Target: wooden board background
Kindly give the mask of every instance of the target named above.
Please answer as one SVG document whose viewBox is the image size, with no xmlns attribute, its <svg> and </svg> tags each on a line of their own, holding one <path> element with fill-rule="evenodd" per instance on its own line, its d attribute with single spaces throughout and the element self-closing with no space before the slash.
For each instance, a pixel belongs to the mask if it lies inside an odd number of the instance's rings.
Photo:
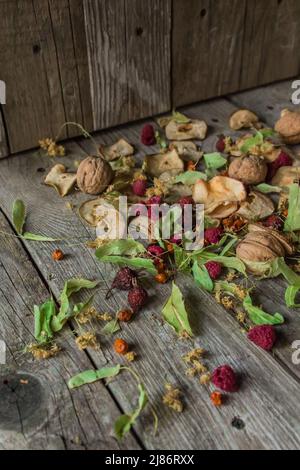
<svg viewBox="0 0 300 470">
<path fill-rule="evenodd" d="M 5 133 L 0 116 L 0 158 L 13 153 L 36 147 L 40 137 L 55 137 L 61 125 L 66 121 L 78 121 L 90 132 L 164 112 L 174 107 L 237 91 L 297 75 L 300 70 L 300 2 L 296 0 L 66 0 L 0 0 L 0 79 L 5 81 L 7 86 L 7 104 L 3 106 L 3 116 L 8 140 L 2 138 Z M 72 137 L 80 133 L 75 127 L 62 131 L 61 138 Z"/>
</svg>

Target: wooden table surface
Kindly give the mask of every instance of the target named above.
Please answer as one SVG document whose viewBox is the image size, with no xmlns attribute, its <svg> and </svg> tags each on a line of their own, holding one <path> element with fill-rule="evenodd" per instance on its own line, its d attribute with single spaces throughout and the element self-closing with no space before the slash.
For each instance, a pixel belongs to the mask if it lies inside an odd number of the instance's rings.
<svg viewBox="0 0 300 470">
<path fill-rule="evenodd" d="M 79 242 L 96 237 L 94 233 L 65 202 L 71 202 L 76 208 L 87 196 L 74 192 L 62 200 L 53 189 L 42 184 L 43 177 L 53 164 L 53 160 L 36 150 L 0 160 L 0 230 L 12 235 L 0 235 L 0 338 L 7 343 L 7 364 L 0 366 L 0 449 L 272 449 L 295 449 L 300 447 L 300 403 L 299 396 L 300 366 L 292 363 L 292 342 L 300 338 L 300 312 L 286 308 L 283 302 L 285 283 L 279 279 L 258 282 L 256 302 L 261 304 L 270 312 L 280 311 L 287 320 L 280 330 L 280 338 L 272 353 L 265 352 L 248 341 L 235 318 L 208 293 L 200 290 L 189 278 L 181 278 L 178 283 L 183 290 L 195 335 L 192 341 L 179 340 L 169 326 L 161 321 L 161 307 L 170 293 L 170 285 L 156 285 L 149 277 L 144 281 L 152 299 L 134 321 L 122 327 L 121 336 L 134 346 L 139 358 L 131 365 L 142 378 L 159 418 L 158 433 L 153 436 L 151 412 L 145 410 L 133 429 L 121 443 L 113 435 L 113 423 L 117 417 L 135 406 L 137 397 L 135 384 L 128 374 L 122 373 L 107 385 L 101 381 L 70 391 L 67 386 L 68 379 L 79 371 L 119 363 L 121 359 L 113 351 L 111 337 L 101 339 L 101 350 L 78 351 L 75 343 L 72 324 L 66 325 L 57 342 L 63 346 L 63 351 L 54 358 L 44 361 L 36 361 L 22 351 L 33 339 L 33 305 L 41 303 L 49 297 L 49 290 L 57 300 L 66 278 L 82 277 L 101 280 L 95 296 L 95 306 L 101 311 L 115 312 L 126 303 L 126 296 L 117 290 L 109 300 L 105 300 L 105 293 L 116 271 L 116 267 L 98 262 L 93 251 L 83 244 L 64 242 L 58 246 L 68 255 L 61 263 L 53 261 L 50 254 L 59 244 L 28 242 L 13 236 L 11 209 L 15 198 L 23 199 L 27 208 L 27 230 L 62 238 L 78 237 Z M 237 107 L 247 107 L 258 113 L 266 124 L 273 126 L 281 109 L 291 105 L 291 80 L 189 107 L 182 109 L 191 117 L 205 119 L 210 127 L 208 138 L 203 143 L 204 151 L 214 151 L 217 134 L 228 131 L 228 117 Z M 223 363 L 229 363 L 238 371 L 242 384 L 239 392 L 230 396 L 224 406 L 218 408 L 211 406 L 208 388 L 199 384 L 198 378 L 187 378 L 182 356 L 195 347 L 203 347 L 208 351 L 207 364 L 210 370 Z M 129 140 L 136 148 L 138 157 L 156 151 L 154 147 L 144 147 L 139 140 L 140 130 L 144 123 L 139 122 L 100 133 L 95 136 L 97 142 L 112 143 L 122 136 Z M 178 385 L 184 392 L 185 411 L 179 414 L 160 404 L 166 381 Z M 67 141 L 68 156 L 57 160 L 73 169 L 75 160 L 83 159 L 93 149 L 89 140 Z M 84 292 L 79 298 L 86 299 L 89 293 Z M 239 426 L 234 426 L 235 418 L 240 418 Z"/>
</svg>

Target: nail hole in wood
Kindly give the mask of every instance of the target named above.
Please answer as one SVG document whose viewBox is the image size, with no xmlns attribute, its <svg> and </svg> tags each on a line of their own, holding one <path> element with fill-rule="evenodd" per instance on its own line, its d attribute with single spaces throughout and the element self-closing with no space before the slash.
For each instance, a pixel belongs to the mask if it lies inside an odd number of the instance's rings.
<svg viewBox="0 0 300 470">
<path fill-rule="evenodd" d="M 274 107 L 272 106 L 268 106 L 266 107 L 270 110 L 274 110 Z"/>
<path fill-rule="evenodd" d="M 34 54 L 38 54 L 40 52 L 41 48 L 39 44 L 34 44 L 32 48 Z"/>
<path fill-rule="evenodd" d="M 212 118 L 212 122 L 218 123 L 220 121 L 216 118 Z"/>
<path fill-rule="evenodd" d="M 143 28 L 141 27 L 137 27 L 135 33 L 136 31 L 136 35 L 138 36 L 141 36 L 143 33 Z"/>
<path fill-rule="evenodd" d="M 202 9 L 200 12 L 200 15 L 202 18 L 205 17 L 207 12 L 206 9 Z"/>
</svg>

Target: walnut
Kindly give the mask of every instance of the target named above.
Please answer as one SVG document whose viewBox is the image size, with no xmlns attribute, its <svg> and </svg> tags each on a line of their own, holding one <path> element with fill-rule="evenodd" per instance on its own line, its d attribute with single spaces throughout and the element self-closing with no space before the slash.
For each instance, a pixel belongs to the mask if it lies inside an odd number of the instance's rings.
<svg viewBox="0 0 300 470">
<path fill-rule="evenodd" d="M 234 130 L 238 130 L 244 128 L 258 127 L 258 122 L 259 120 L 257 116 L 252 112 L 246 109 L 242 109 L 233 113 L 230 118 L 229 123 L 230 128 Z"/>
<path fill-rule="evenodd" d="M 284 142 L 290 144 L 296 144 L 300 143 L 300 113 L 295 111 L 291 111 L 287 109 L 282 110 L 280 119 L 276 122 L 275 126 L 275 130 L 280 134 Z"/>
<path fill-rule="evenodd" d="M 249 224 L 248 228 L 249 232 L 237 246 L 236 251 L 236 256 L 241 260 L 242 260 L 250 272 L 254 274 L 263 274 L 260 267 L 256 266 L 255 263 L 265 263 L 286 255 L 291 255 L 294 250 L 293 246 L 284 235 L 272 229 L 263 226 L 259 224 Z"/>
<path fill-rule="evenodd" d="M 77 184 L 80 190 L 85 193 L 90 194 L 96 195 L 102 193 L 108 186 L 113 178 L 114 173 L 110 165 L 103 158 L 90 156 L 81 162 L 78 168 L 77 173 Z"/>
<path fill-rule="evenodd" d="M 252 155 L 247 155 L 234 159 L 230 164 L 228 170 L 228 175 L 232 178 L 236 179 L 246 184 L 258 184 L 264 181 L 267 175 L 268 168 L 264 158 Z"/>
</svg>

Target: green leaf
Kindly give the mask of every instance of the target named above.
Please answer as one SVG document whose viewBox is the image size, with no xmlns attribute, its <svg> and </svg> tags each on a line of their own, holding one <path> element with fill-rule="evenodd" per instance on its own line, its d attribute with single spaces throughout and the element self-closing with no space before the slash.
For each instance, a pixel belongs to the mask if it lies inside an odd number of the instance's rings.
<svg viewBox="0 0 300 470">
<path fill-rule="evenodd" d="M 120 440 L 130 431 L 132 424 L 132 419 L 131 415 L 127 415 L 125 414 L 120 416 L 119 416 L 114 425 L 114 430 L 116 438 Z"/>
<path fill-rule="evenodd" d="M 192 269 L 192 273 L 195 281 L 198 286 L 210 292 L 212 292 L 214 288 L 214 284 L 205 266 L 199 266 L 197 261 L 194 261 Z"/>
<path fill-rule="evenodd" d="M 167 142 L 161 135 L 159 131 L 156 131 L 155 134 L 156 142 L 160 147 L 162 149 L 166 149 L 168 147 L 168 143 Z"/>
<path fill-rule="evenodd" d="M 139 396 L 138 405 L 137 409 L 133 411 L 130 415 L 125 414 L 120 416 L 115 422 L 114 427 L 115 434 L 118 439 L 122 439 L 130 430 L 135 423 L 140 414 L 146 406 L 148 402 L 148 396 L 146 391 L 142 383 L 138 383 Z"/>
<path fill-rule="evenodd" d="M 183 114 L 177 111 L 173 110 L 172 117 L 172 118 L 176 123 L 181 124 L 189 123 L 192 120 Z"/>
<path fill-rule="evenodd" d="M 286 289 L 285 294 L 285 300 L 287 307 L 292 308 L 299 308 L 300 306 L 300 304 L 295 302 L 296 297 L 298 293 L 300 290 L 300 285 L 291 285 Z"/>
<path fill-rule="evenodd" d="M 164 306 L 162 310 L 162 314 L 164 318 L 175 330 L 179 334 L 188 333 L 191 337 L 193 333 L 190 326 L 187 313 L 185 308 L 182 294 L 180 290 L 173 281 L 172 288 L 172 292 L 170 297 Z"/>
<path fill-rule="evenodd" d="M 97 257 L 100 261 L 102 257 L 107 256 L 114 255 L 131 256 L 135 256 L 146 251 L 144 246 L 139 242 L 135 240 L 131 239 L 122 239 L 120 240 L 114 240 L 107 243 L 97 249 L 95 253 Z"/>
<path fill-rule="evenodd" d="M 181 183 L 187 185 L 193 185 L 199 180 L 207 180 L 207 176 L 205 173 L 197 171 L 187 171 L 182 173 L 175 177 L 175 183 Z"/>
<path fill-rule="evenodd" d="M 96 370 L 86 370 L 72 377 L 68 382 L 68 387 L 71 389 L 79 387 L 86 384 L 92 383 L 96 381 L 101 379 L 113 377 L 119 374 L 121 368 L 120 364 L 112 367 L 106 367 Z"/>
<path fill-rule="evenodd" d="M 40 343 L 44 343 L 49 341 L 53 336 L 53 331 L 51 325 L 52 320 L 56 313 L 56 306 L 54 301 L 55 300 L 51 299 L 46 301 L 46 302 L 39 306 L 35 305 L 34 308 L 34 316 L 35 328 L 34 335 L 36 340 Z"/>
<path fill-rule="evenodd" d="M 94 288 L 98 285 L 99 281 L 92 281 L 84 279 L 78 278 L 74 278 L 65 282 L 65 284 L 60 296 L 60 308 L 58 314 L 54 317 L 52 321 L 52 325 L 53 331 L 57 332 L 61 330 L 68 319 L 79 313 L 77 310 L 75 311 L 71 309 L 70 302 L 70 296 L 74 293 L 78 292 L 83 288 L 90 289 Z"/>
<path fill-rule="evenodd" d="M 175 265 L 176 265 L 178 272 L 189 272 L 190 270 L 190 259 L 191 259 L 187 252 L 181 247 L 175 244 L 173 244 L 174 256 Z"/>
<path fill-rule="evenodd" d="M 242 147 L 241 146 L 241 151 L 244 153 L 248 153 L 253 146 L 256 146 L 261 145 L 264 143 L 264 139 L 269 137 L 276 136 L 276 132 L 275 132 L 271 129 L 262 129 L 258 131 L 257 131 L 255 135 L 245 140 L 245 141 Z"/>
<path fill-rule="evenodd" d="M 157 271 L 153 262 L 153 260 L 145 258 L 132 258 L 121 256 L 116 256 L 113 255 L 109 256 L 103 256 L 100 261 L 103 262 L 107 262 L 115 264 L 117 264 L 120 266 L 126 266 L 134 268 L 139 268 L 147 270 L 149 273 L 153 274 L 157 274 Z"/>
<path fill-rule="evenodd" d="M 213 152 L 215 153 L 205 154 L 203 156 L 207 169 L 218 169 L 226 165 L 227 163 L 227 159 L 222 156 L 219 152 Z"/>
<path fill-rule="evenodd" d="M 59 241 L 59 239 L 57 239 L 49 237 L 43 235 L 35 234 L 29 232 L 25 232 L 22 237 L 24 239 L 32 241 L 47 242 L 52 242 Z"/>
<path fill-rule="evenodd" d="M 253 323 L 257 325 L 267 325 L 265 324 L 273 325 L 280 324 L 284 323 L 284 319 L 282 315 L 280 313 L 276 313 L 273 315 L 271 315 L 267 313 L 260 308 L 253 305 L 252 300 L 249 294 L 248 294 L 246 298 L 244 299 L 243 304 L 244 309 L 245 309 Z"/>
<path fill-rule="evenodd" d="M 300 230 L 300 188 L 299 184 L 295 183 L 289 186 L 289 200 L 288 215 L 285 221 L 284 227 L 284 231 L 289 232 Z"/>
<path fill-rule="evenodd" d="M 22 235 L 23 231 L 23 227 L 25 222 L 26 212 L 24 202 L 18 199 L 14 201 L 12 211 L 12 216 L 13 224 L 16 230 L 19 235 Z"/>
<path fill-rule="evenodd" d="M 280 193 L 282 190 L 282 188 L 277 186 L 270 185 L 266 183 L 262 183 L 256 186 L 255 187 L 256 190 L 262 193 L 268 194 L 269 193 Z"/>
<path fill-rule="evenodd" d="M 105 335 L 113 335 L 113 334 L 121 329 L 117 318 L 110 320 L 103 328 L 102 327 L 101 333 Z"/>
</svg>

